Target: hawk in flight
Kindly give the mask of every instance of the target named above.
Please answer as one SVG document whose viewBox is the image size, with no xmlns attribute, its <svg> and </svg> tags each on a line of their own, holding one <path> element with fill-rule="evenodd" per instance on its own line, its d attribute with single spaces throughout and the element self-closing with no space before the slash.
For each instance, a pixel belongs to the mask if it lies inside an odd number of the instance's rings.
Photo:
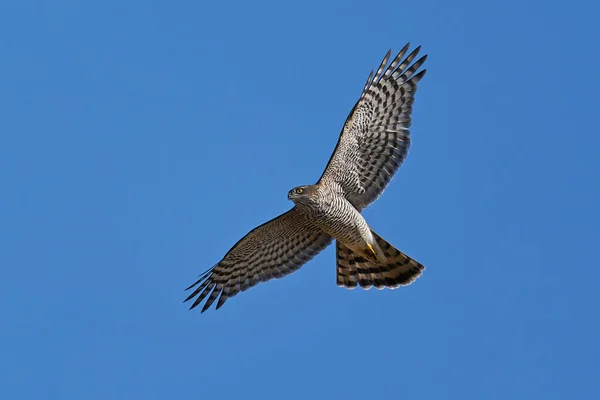
<svg viewBox="0 0 600 400">
<path fill-rule="evenodd" d="M 194 289 L 185 302 L 195 298 L 190 308 L 196 307 L 206 298 L 202 311 L 206 311 L 218 298 L 217 310 L 230 298 L 260 283 L 287 275 L 296 271 L 336 239 L 337 285 L 349 288 L 395 288 L 412 283 L 424 271 L 424 266 L 403 253 L 376 234 L 361 215 L 361 211 L 378 198 L 406 157 L 410 143 L 411 112 L 418 83 L 426 73 L 425 69 L 417 72 L 427 58 L 426 54 L 413 63 L 420 49 L 420 45 L 406 57 L 409 47 L 408 43 L 388 65 L 391 51 L 387 53 L 375 74 L 371 71 L 360 97 L 347 118 L 334 151 L 319 181 L 313 185 L 299 186 L 289 191 L 288 198 L 296 204 L 292 209 L 252 230 L 232 247 L 220 262 L 201 275 L 199 279 L 186 290 Z"/>
</svg>

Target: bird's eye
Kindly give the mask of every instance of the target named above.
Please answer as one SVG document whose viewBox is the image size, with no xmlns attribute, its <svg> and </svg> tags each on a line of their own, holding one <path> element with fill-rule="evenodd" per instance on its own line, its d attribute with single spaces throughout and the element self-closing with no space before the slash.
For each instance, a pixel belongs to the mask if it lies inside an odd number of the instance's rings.
<svg viewBox="0 0 600 400">
<path fill-rule="evenodd" d="M 298 188 L 296 189 L 295 190 L 296 194 L 301 194 L 303 193 L 303 189 L 302 188 Z"/>
</svg>

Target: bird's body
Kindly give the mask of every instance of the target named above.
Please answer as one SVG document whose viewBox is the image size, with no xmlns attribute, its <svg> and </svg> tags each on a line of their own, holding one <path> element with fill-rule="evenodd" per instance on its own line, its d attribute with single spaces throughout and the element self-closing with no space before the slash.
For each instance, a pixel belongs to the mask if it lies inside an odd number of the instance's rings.
<svg viewBox="0 0 600 400">
<path fill-rule="evenodd" d="M 319 184 L 308 186 L 302 186 L 303 196 L 296 194 L 294 189 L 289 193 L 288 198 L 296 203 L 298 212 L 304 213 L 317 227 L 347 247 L 357 252 L 364 252 L 368 245 L 376 246 L 375 240 L 366 221 L 359 211 L 345 198 L 339 185 L 330 186 Z"/>
<path fill-rule="evenodd" d="M 217 310 L 229 298 L 259 283 L 292 273 L 325 248 L 336 239 L 337 285 L 349 288 L 360 287 L 393 288 L 411 283 L 425 270 L 422 265 L 398 250 L 374 232 L 361 214 L 362 210 L 379 197 L 407 155 L 410 141 L 411 112 L 418 81 L 424 76 L 425 70 L 417 71 L 425 60 L 425 55 L 410 65 L 419 51 L 419 47 L 404 58 L 409 47 L 408 43 L 388 65 L 389 51 L 375 74 L 371 72 L 359 99 L 346 120 L 335 150 L 317 184 L 295 187 L 287 195 L 296 205 L 289 211 L 254 229 L 234 245 L 219 263 L 205 273 L 187 289 L 196 288 L 186 300 L 197 297 L 190 308 L 196 307 L 203 299 L 207 299 L 202 311 L 207 310 L 218 297 Z"/>
</svg>

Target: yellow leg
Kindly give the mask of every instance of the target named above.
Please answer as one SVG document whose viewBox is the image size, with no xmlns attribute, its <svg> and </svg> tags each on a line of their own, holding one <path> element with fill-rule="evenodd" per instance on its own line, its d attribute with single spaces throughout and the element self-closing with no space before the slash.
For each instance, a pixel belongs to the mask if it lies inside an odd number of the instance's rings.
<svg viewBox="0 0 600 400">
<path fill-rule="evenodd" d="M 368 243 L 367 246 L 368 250 L 365 252 L 376 262 L 380 261 L 379 260 L 377 254 L 374 249 L 372 245 Z"/>
</svg>

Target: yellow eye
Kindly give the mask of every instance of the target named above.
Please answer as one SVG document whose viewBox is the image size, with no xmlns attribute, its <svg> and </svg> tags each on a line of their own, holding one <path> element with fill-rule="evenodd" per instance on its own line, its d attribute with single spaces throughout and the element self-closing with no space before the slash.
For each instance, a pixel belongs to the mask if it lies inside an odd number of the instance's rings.
<svg viewBox="0 0 600 400">
<path fill-rule="evenodd" d="M 295 188 L 295 193 L 297 194 L 301 194 L 303 193 L 303 189 L 301 188 L 297 188 L 296 190 Z"/>
</svg>

